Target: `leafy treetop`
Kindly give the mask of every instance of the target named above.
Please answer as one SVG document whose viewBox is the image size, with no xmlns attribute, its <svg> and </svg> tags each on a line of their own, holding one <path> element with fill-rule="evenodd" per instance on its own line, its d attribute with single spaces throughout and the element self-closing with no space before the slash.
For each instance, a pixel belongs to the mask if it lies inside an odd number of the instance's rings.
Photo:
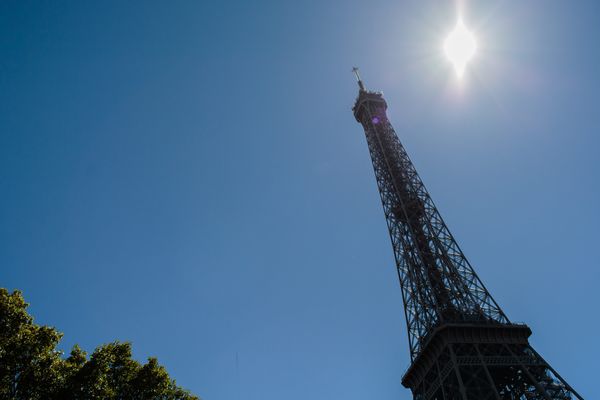
<svg viewBox="0 0 600 400">
<path fill-rule="evenodd" d="M 56 348 L 63 334 L 51 327 L 37 325 L 27 311 L 28 306 L 19 290 L 9 293 L 5 288 L 0 288 L 0 399 L 21 400 L 179 400 L 199 400 L 195 396 L 177 386 L 156 358 L 149 358 L 146 364 L 142 364 L 132 358 L 131 343 L 114 342 L 100 346 L 89 356 L 76 344 L 68 357 L 64 358 L 62 352 Z"/>
</svg>

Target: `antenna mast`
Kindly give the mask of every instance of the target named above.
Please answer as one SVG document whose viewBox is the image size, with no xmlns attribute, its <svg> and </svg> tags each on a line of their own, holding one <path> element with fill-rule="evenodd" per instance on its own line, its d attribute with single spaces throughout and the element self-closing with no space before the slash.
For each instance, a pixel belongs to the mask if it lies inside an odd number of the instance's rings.
<svg viewBox="0 0 600 400">
<path fill-rule="evenodd" d="M 365 91 L 366 90 L 364 85 L 360 77 L 359 72 L 359 68 L 357 67 L 353 67 L 352 71 L 355 75 L 357 80 L 357 82 L 361 91 Z"/>
</svg>

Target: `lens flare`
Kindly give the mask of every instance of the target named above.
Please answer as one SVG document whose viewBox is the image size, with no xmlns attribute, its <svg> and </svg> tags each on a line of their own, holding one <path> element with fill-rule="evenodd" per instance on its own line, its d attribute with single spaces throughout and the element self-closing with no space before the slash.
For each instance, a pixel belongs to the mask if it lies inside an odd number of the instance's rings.
<svg viewBox="0 0 600 400">
<path fill-rule="evenodd" d="M 464 74 L 467 64 L 474 56 L 476 49 L 476 41 L 474 36 L 465 26 L 462 20 L 460 18 L 454 30 L 449 34 L 444 43 L 444 50 L 446 55 L 454 67 L 458 78 L 462 78 Z"/>
</svg>

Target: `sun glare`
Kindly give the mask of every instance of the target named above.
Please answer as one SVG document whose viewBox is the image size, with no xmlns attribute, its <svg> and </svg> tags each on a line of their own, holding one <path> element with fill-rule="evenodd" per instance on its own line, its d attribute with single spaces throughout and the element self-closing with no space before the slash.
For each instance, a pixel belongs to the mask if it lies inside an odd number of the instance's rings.
<svg viewBox="0 0 600 400">
<path fill-rule="evenodd" d="M 444 50 L 447 57 L 453 65 L 458 78 L 462 78 L 464 74 L 467 64 L 474 56 L 476 49 L 476 41 L 473 35 L 465 26 L 462 20 L 460 19 L 452 32 L 446 37 L 444 44 Z"/>
</svg>

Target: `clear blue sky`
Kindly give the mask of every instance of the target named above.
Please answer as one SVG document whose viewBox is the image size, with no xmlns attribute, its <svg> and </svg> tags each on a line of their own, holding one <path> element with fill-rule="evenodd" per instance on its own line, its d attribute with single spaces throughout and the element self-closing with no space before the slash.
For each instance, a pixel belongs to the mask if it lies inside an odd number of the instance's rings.
<svg viewBox="0 0 600 400">
<path fill-rule="evenodd" d="M 0 286 L 22 289 L 38 322 L 53 325 L 65 333 L 63 349 L 79 342 L 86 350 L 115 339 L 132 341 L 137 359 L 155 355 L 181 384 L 208 400 L 411 399 L 399 380 L 409 361 L 401 298 L 388 237 L 364 136 L 350 109 L 357 92 L 350 67 L 360 65 L 367 87 L 385 91 L 390 117 L 448 225 L 491 292 L 512 320 L 528 322 L 533 330 L 532 344 L 585 398 L 597 398 L 598 312 L 600 197 L 600 51 L 597 1 L 480 1 L 468 3 L 465 21 L 477 34 L 480 47 L 461 90 L 440 50 L 442 37 L 456 22 L 455 6 L 449 1 L 321 1 L 1 2 L 0 15 Z"/>
</svg>

